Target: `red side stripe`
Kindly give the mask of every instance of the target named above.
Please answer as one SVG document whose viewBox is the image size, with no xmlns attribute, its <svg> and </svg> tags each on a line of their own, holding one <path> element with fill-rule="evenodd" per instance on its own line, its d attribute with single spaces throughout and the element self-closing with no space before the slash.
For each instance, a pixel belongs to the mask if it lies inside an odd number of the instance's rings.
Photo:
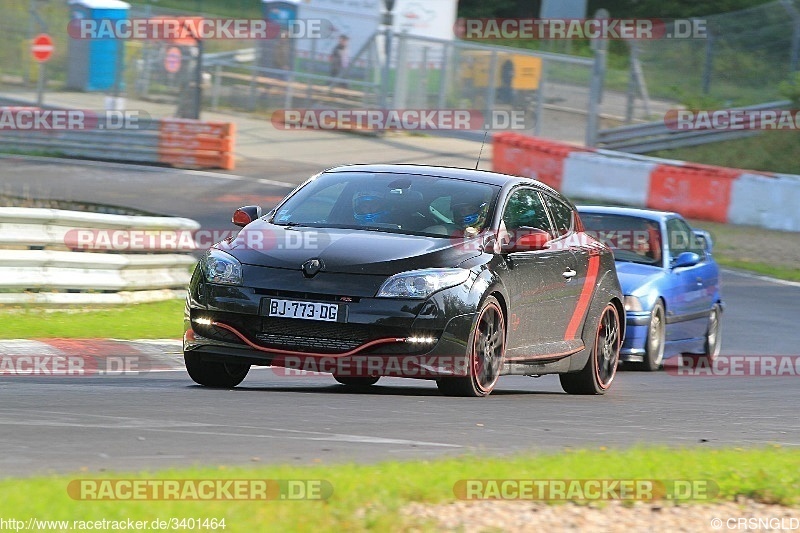
<svg viewBox="0 0 800 533">
<path fill-rule="evenodd" d="M 565 333 L 564 340 L 571 340 L 577 338 L 578 328 L 582 321 L 592 297 L 594 288 L 599 270 L 600 262 L 600 256 L 596 254 L 592 254 L 589 258 L 587 273 L 578 302 Z"/>
</svg>

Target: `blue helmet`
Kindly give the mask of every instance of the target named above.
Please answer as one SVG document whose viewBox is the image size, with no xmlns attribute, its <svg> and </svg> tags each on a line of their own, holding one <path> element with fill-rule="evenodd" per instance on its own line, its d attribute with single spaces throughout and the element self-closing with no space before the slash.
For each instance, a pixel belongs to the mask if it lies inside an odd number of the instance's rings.
<svg viewBox="0 0 800 533">
<path fill-rule="evenodd" d="M 383 222 L 390 212 L 388 200 L 379 192 L 371 191 L 360 192 L 355 195 L 353 199 L 353 207 L 354 217 L 357 222 L 361 224 L 378 223 Z"/>
<path fill-rule="evenodd" d="M 460 202 L 454 203 L 451 207 L 454 215 L 454 223 L 462 225 L 464 227 L 475 226 L 479 221 L 487 205 L 487 202 Z"/>
</svg>

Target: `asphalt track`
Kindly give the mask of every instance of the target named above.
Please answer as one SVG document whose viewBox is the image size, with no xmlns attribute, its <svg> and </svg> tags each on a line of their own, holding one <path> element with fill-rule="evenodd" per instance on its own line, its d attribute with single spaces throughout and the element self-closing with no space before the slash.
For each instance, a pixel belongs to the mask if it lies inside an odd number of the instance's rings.
<svg viewBox="0 0 800 533">
<path fill-rule="evenodd" d="M 580 397 L 564 395 L 556 377 L 502 377 L 497 390 L 487 399 L 442 398 L 432 382 L 386 378 L 366 393 L 352 392 L 329 377 L 284 377 L 267 368 L 254 370 L 238 389 L 227 391 L 197 388 L 183 371 L 112 377 L 0 377 L 0 477 L 78 470 L 125 470 L 199 464 L 250 464 L 276 462 L 296 464 L 422 458 L 456 454 L 497 455 L 523 451 L 602 446 L 627 447 L 640 443 L 690 446 L 755 445 L 773 444 L 800 446 L 798 377 L 682 377 L 666 373 L 619 372 L 611 392 L 604 397 Z M 316 169 L 288 168 L 264 177 L 254 168 L 251 174 L 237 177 L 176 171 L 157 171 L 89 163 L 70 164 L 10 158 L 0 165 L 1 193 L 110 203 L 198 219 L 207 228 L 227 228 L 231 211 L 245 198 L 267 200 L 281 195 Z M 723 277 L 723 292 L 727 307 L 723 319 L 723 355 L 798 355 L 800 348 L 797 314 L 800 286 L 726 272 Z"/>
</svg>

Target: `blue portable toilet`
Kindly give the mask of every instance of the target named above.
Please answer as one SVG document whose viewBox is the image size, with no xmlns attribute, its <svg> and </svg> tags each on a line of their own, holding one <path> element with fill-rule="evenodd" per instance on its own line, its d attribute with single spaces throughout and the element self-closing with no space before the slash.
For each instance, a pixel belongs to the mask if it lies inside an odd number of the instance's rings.
<svg viewBox="0 0 800 533">
<path fill-rule="evenodd" d="M 110 36 L 106 35 L 96 39 L 70 38 L 68 46 L 67 88 L 88 91 L 123 90 L 124 54 L 125 39 Z M 108 28 L 109 24 L 114 25 L 115 21 L 127 19 L 131 5 L 121 0 L 69 0 L 70 15 L 73 26 L 79 19 L 89 19 L 98 21 L 98 28 Z"/>
<path fill-rule="evenodd" d="M 262 9 L 263 19 L 272 25 L 268 32 L 271 38 L 260 41 L 259 60 L 259 67 L 273 68 L 292 71 L 294 63 L 294 45 L 295 39 L 273 35 L 276 30 L 282 31 L 288 29 L 290 24 L 297 19 L 299 0 L 262 0 Z"/>
</svg>

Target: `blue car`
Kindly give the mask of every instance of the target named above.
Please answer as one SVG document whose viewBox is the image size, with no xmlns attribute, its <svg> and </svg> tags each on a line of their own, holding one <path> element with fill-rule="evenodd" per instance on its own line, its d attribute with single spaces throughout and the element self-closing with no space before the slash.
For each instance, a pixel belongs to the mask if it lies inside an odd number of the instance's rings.
<svg viewBox="0 0 800 533">
<path fill-rule="evenodd" d="M 720 319 L 723 307 L 720 290 L 719 269 L 712 255 L 712 240 L 708 232 L 691 228 L 679 214 L 652 210 L 619 207 L 579 206 L 578 210 L 587 232 L 610 246 L 614 252 L 618 276 L 625 298 L 627 330 L 620 358 L 625 363 L 650 371 L 660 369 L 665 358 L 685 353 L 699 354 L 713 361 L 720 352 Z"/>
</svg>

